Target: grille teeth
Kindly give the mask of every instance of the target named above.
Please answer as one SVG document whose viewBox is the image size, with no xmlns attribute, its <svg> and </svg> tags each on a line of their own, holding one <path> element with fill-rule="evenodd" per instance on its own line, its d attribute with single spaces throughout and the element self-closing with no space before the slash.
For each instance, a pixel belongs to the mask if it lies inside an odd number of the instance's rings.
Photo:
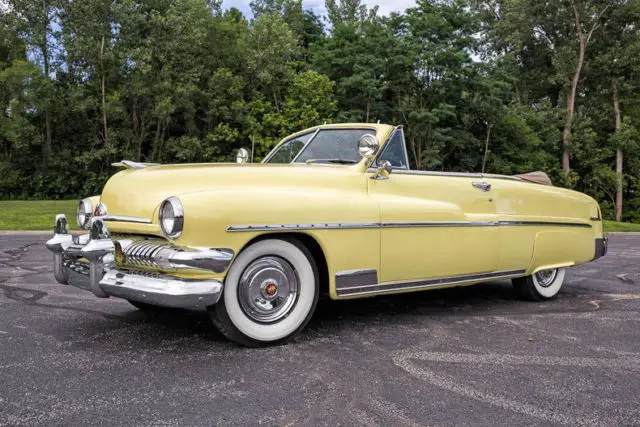
<svg viewBox="0 0 640 427">
<path fill-rule="evenodd" d="M 154 258 L 160 250 L 171 247 L 170 245 L 162 243 L 155 243 L 144 240 L 135 242 L 123 249 L 124 259 L 123 266 L 133 267 L 161 268 Z"/>
</svg>

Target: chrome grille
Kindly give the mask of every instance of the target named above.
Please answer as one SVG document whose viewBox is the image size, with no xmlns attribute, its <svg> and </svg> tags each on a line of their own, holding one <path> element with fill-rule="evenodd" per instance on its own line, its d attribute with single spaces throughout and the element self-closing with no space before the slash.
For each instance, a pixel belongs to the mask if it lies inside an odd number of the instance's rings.
<svg viewBox="0 0 640 427">
<path fill-rule="evenodd" d="M 132 243 L 124 248 L 123 249 L 123 253 L 124 257 L 122 262 L 123 266 L 134 267 L 159 268 L 162 267 L 156 262 L 155 257 L 162 249 L 171 247 L 170 244 L 147 240 L 141 240 Z"/>
<path fill-rule="evenodd" d="M 155 239 L 140 239 L 136 240 L 122 239 L 115 241 L 114 263 L 117 267 L 129 270 L 160 271 L 164 273 L 185 270 L 196 270 L 222 272 L 227 268 L 234 256 L 233 250 L 225 248 L 205 248 L 177 246 L 165 240 Z"/>
</svg>

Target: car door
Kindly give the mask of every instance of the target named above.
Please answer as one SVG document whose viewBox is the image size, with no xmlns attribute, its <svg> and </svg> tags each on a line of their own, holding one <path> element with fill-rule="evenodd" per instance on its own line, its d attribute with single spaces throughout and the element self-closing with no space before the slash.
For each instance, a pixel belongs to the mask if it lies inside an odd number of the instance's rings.
<svg viewBox="0 0 640 427">
<path fill-rule="evenodd" d="M 446 281 L 465 280 L 459 276 L 480 276 L 495 272 L 498 266 L 499 238 L 493 192 L 489 184 L 484 181 L 481 175 L 412 171 L 397 166 L 387 179 L 368 179 L 369 195 L 377 200 L 380 210 L 381 234 L 379 282 L 383 283 L 445 278 Z M 384 151 L 377 162 L 383 161 L 386 156 Z M 393 149 L 391 140 L 384 150 Z"/>
</svg>

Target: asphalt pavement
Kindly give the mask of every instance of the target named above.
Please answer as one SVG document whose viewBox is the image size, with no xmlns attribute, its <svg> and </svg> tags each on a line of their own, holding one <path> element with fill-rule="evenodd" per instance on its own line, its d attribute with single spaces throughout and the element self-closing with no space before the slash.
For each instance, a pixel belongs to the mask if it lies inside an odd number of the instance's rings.
<svg viewBox="0 0 640 427">
<path fill-rule="evenodd" d="M 350 301 L 323 301 L 306 330 L 289 345 L 260 349 L 244 349 L 225 340 L 212 326 L 205 314 L 173 311 L 145 315 L 121 299 L 99 299 L 87 292 L 54 282 L 50 255 L 43 246 L 46 236 L 1 234 L 0 239 L 0 425 L 282 425 L 379 426 L 424 425 L 439 426 L 590 425 L 607 426 L 640 425 L 640 235 L 610 235 L 609 254 L 598 261 L 571 269 L 559 297 L 551 302 L 533 303 L 517 300 L 507 280 L 461 288 Z"/>
</svg>

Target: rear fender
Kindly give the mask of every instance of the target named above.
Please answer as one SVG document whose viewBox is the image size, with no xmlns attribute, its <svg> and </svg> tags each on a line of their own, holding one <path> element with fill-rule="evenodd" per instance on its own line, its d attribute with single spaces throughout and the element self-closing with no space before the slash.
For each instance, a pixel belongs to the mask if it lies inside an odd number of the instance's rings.
<svg viewBox="0 0 640 427">
<path fill-rule="evenodd" d="M 527 274 L 533 274 L 541 270 L 546 269 L 558 268 L 571 266 L 588 262 L 593 258 L 594 242 L 593 232 L 591 229 L 582 228 L 573 230 L 558 230 L 542 231 L 537 233 L 535 238 L 532 258 L 527 270 Z"/>
</svg>

